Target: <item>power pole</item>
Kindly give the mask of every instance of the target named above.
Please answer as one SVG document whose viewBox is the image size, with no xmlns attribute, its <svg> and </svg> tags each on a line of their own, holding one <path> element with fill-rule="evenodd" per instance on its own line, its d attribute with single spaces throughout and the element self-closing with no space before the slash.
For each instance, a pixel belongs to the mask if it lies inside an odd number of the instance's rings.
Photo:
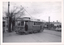
<svg viewBox="0 0 64 45">
<path fill-rule="evenodd" d="M 9 16 L 9 10 L 10 2 L 8 2 L 8 18 Z"/>
<path fill-rule="evenodd" d="M 9 21 L 9 10 L 10 2 L 8 2 L 8 21 Z M 9 22 L 8 22 L 8 23 L 9 23 Z"/>
<path fill-rule="evenodd" d="M 9 10 L 10 6 L 10 2 L 8 2 L 8 32 L 11 32 L 10 25 L 9 21 L 10 22 L 9 18 L 10 20 L 10 15 Z"/>
</svg>

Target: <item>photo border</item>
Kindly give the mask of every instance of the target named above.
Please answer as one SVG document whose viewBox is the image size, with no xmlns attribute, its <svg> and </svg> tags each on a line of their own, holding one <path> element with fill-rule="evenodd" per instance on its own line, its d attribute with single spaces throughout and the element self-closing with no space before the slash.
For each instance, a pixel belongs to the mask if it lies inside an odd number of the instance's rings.
<svg viewBox="0 0 64 45">
<path fill-rule="evenodd" d="M 58 45 L 63 45 L 64 43 L 64 34 L 63 36 L 64 32 L 64 27 L 63 29 L 64 25 L 63 22 L 64 24 L 63 19 L 63 6 L 64 2 L 63 4 L 64 1 L 62 0 L 3 0 L 1 1 L 0 2 L 0 7 L 1 5 L 0 10 L 0 19 L 1 17 L 0 22 L 1 20 L 0 27 L 1 28 L 0 31 L 1 33 L 0 34 L 1 38 L 0 36 L 1 41 L 1 45 L 31 45 L 29 44 L 34 45 L 32 44 L 36 45 L 34 44 L 39 45 L 43 45 L 41 44 L 46 45 L 52 45 L 50 44 L 55 45 L 55 44 Z M 48 42 L 38 43 L 40 42 L 36 43 L 3 43 L 3 36 L 2 29 L 3 31 L 2 26 L 3 28 L 2 23 L 3 20 L 2 19 L 3 15 L 2 17 L 3 13 L 2 15 L 3 9 L 3 2 L 9 2 L 7 1 L 14 2 L 52 2 L 61 1 L 62 3 L 62 15 L 61 13 L 62 19 L 62 27 L 61 40 L 63 41 L 59 42 Z"/>
</svg>

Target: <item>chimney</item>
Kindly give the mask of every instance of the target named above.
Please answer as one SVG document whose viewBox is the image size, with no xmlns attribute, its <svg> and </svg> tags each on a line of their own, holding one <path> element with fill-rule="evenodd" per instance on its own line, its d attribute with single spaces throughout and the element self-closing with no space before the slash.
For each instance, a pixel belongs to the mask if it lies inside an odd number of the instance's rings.
<svg viewBox="0 0 64 45">
<path fill-rule="evenodd" d="M 58 23 L 58 20 L 57 21 Z"/>
<path fill-rule="evenodd" d="M 53 22 L 54 22 L 54 21 L 53 20 Z"/>
<path fill-rule="evenodd" d="M 48 19 L 49 21 L 50 23 L 50 15 Z"/>
</svg>

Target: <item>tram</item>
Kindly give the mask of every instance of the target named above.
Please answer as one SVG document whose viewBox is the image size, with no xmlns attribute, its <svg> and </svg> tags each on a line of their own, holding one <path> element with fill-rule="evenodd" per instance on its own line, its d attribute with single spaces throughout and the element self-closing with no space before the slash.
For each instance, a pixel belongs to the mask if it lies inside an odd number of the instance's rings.
<svg viewBox="0 0 64 45">
<path fill-rule="evenodd" d="M 44 28 L 44 23 L 42 21 L 32 20 L 30 18 L 26 19 L 28 18 L 22 18 L 15 20 L 15 31 L 17 34 L 22 33 L 32 33 L 43 32 Z"/>
</svg>

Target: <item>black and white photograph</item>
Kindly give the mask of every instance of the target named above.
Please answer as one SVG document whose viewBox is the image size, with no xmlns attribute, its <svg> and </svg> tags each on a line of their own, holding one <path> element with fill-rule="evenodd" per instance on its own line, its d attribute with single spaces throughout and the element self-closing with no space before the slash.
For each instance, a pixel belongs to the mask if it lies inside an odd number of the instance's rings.
<svg viewBox="0 0 64 45">
<path fill-rule="evenodd" d="M 3 12 L 2 21 L 3 19 L 2 24 L 3 28 L 2 32 L 3 36 L 2 37 L 3 41 L 2 39 L 3 43 L 22 43 L 25 42 L 23 43 L 27 42 L 31 43 L 32 42 L 38 42 L 36 43 L 41 42 L 62 42 L 62 34 L 61 36 L 62 32 L 62 15 L 61 17 L 62 11 L 62 2 L 61 1 L 51 2 L 13 2 L 7 1 L 9 2 L 3 2 L 3 8 L 2 6 L 3 10 L 2 14 Z"/>
</svg>

